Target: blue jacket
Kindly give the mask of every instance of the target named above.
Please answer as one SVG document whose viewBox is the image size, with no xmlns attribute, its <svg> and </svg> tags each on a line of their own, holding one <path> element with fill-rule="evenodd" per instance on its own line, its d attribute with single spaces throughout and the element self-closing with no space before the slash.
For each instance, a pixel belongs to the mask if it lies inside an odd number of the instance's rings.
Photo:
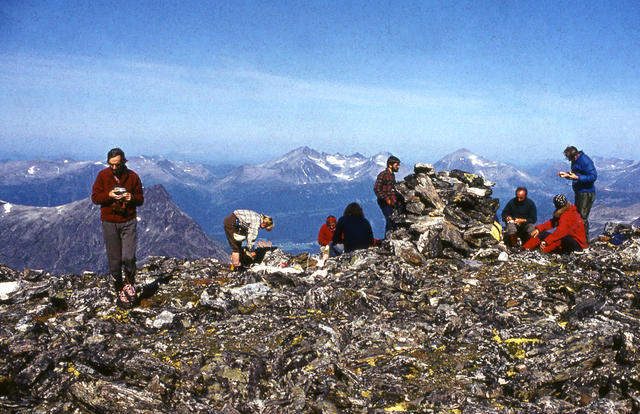
<svg viewBox="0 0 640 414">
<path fill-rule="evenodd" d="M 571 162 L 571 172 L 578 175 L 578 180 L 573 180 L 572 186 L 575 193 L 580 193 L 595 192 L 595 188 L 594 183 L 597 178 L 597 172 L 593 162 L 584 152 L 580 151 L 577 160 Z"/>
</svg>

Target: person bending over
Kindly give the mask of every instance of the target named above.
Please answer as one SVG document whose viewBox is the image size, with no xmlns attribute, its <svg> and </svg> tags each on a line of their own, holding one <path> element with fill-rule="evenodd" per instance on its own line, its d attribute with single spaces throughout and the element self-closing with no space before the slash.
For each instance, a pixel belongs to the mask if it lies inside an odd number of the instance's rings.
<svg viewBox="0 0 640 414">
<path fill-rule="evenodd" d="M 265 229 L 271 231 L 274 225 L 272 218 L 266 215 L 260 214 L 251 210 L 236 210 L 224 219 L 223 224 L 226 236 L 229 244 L 232 250 L 231 257 L 231 263 L 234 268 L 238 268 L 241 266 L 240 255 L 243 240 L 246 240 L 246 248 L 250 257 L 254 258 L 256 254 L 254 250 L 254 245 L 257 238 L 259 229 Z"/>
</svg>

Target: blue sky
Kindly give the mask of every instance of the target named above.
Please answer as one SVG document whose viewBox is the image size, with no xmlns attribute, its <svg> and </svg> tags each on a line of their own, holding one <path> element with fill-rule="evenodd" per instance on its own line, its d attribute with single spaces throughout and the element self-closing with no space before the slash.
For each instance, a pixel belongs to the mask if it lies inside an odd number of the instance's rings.
<svg viewBox="0 0 640 414">
<path fill-rule="evenodd" d="M 491 159 L 521 164 L 545 158 L 561 158 L 565 145 L 575 145 L 591 154 L 640 160 L 640 2 L 636 1 L 322 1 L 39 1 L 7 0 L 0 2 L 0 136 L 4 144 L 0 156 L 103 158 L 109 147 L 120 146 L 129 154 L 154 155 L 219 162 L 262 162 L 302 145 L 326 152 L 374 154 L 385 150 L 411 161 L 432 162 L 462 147 Z"/>
</svg>

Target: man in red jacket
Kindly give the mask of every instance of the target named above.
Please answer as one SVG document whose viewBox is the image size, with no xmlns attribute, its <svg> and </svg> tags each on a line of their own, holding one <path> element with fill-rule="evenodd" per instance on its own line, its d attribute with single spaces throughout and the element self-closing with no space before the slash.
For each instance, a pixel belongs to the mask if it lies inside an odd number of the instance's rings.
<svg viewBox="0 0 640 414">
<path fill-rule="evenodd" d="M 137 223 L 136 214 L 136 207 L 142 205 L 144 201 L 141 181 L 136 173 L 128 169 L 125 164 L 127 162 L 124 152 L 119 148 L 112 148 L 107 155 L 108 167 L 100 171 L 93 185 L 91 198 L 94 203 L 101 205 L 101 213 L 102 227 L 109 267 L 120 305 L 126 307 L 132 306 L 136 298 L 134 289 L 136 266 L 136 227 Z M 122 271 L 123 266 L 125 278 L 123 282 Z"/>
<path fill-rule="evenodd" d="M 537 226 L 535 230 L 531 233 L 532 238 L 527 241 L 523 246 L 526 250 L 531 250 L 539 245 L 542 251 L 549 253 L 556 250 L 560 253 L 568 253 L 574 251 L 580 251 L 588 247 L 586 240 L 583 221 L 575 206 L 569 202 L 564 194 L 559 194 L 554 197 L 553 201 L 556 208 L 552 219 Z M 553 232 L 549 231 L 554 228 Z"/>
</svg>

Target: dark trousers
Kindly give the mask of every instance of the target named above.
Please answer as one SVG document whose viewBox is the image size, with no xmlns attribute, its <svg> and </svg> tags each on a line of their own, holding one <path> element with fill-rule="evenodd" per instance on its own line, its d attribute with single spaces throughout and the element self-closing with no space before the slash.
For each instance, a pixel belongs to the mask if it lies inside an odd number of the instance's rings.
<svg viewBox="0 0 640 414">
<path fill-rule="evenodd" d="M 393 230 L 395 226 L 391 217 L 394 210 L 394 207 L 386 203 L 386 201 L 378 198 L 377 202 L 385 218 L 385 238 L 386 234 L 389 230 Z"/>
<path fill-rule="evenodd" d="M 341 244 L 335 244 L 332 242 L 330 242 L 329 247 L 330 257 L 336 257 L 342 254 L 345 247 Z"/>
<path fill-rule="evenodd" d="M 109 271 L 112 276 L 115 289 L 118 293 L 123 287 L 122 269 L 124 266 L 124 272 L 127 283 L 135 284 L 136 260 L 136 251 L 137 237 L 136 233 L 137 221 L 135 218 L 124 223 L 102 222 L 103 233 L 106 249 L 109 267 Z"/>
<path fill-rule="evenodd" d="M 559 240 L 560 244 L 556 247 L 554 247 L 556 244 L 548 246 L 548 247 L 558 251 L 560 253 L 569 253 L 575 251 L 580 251 L 583 249 L 578 242 L 571 236 L 568 235 L 563 237 L 563 238 Z M 551 232 L 545 230 L 538 235 L 539 240 L 545 240 L 551 233 Z"/>
<path fill-rule="evenodd" d="M 589 240 L 589 225 L 588 218 L 590 211 L 595 199 L 595 192 L 579 192 L 575 194 L 575 204 L 576 208 L 582 219 L 584 224 L 585 234 L 587 241 Z"/>
</svg>

